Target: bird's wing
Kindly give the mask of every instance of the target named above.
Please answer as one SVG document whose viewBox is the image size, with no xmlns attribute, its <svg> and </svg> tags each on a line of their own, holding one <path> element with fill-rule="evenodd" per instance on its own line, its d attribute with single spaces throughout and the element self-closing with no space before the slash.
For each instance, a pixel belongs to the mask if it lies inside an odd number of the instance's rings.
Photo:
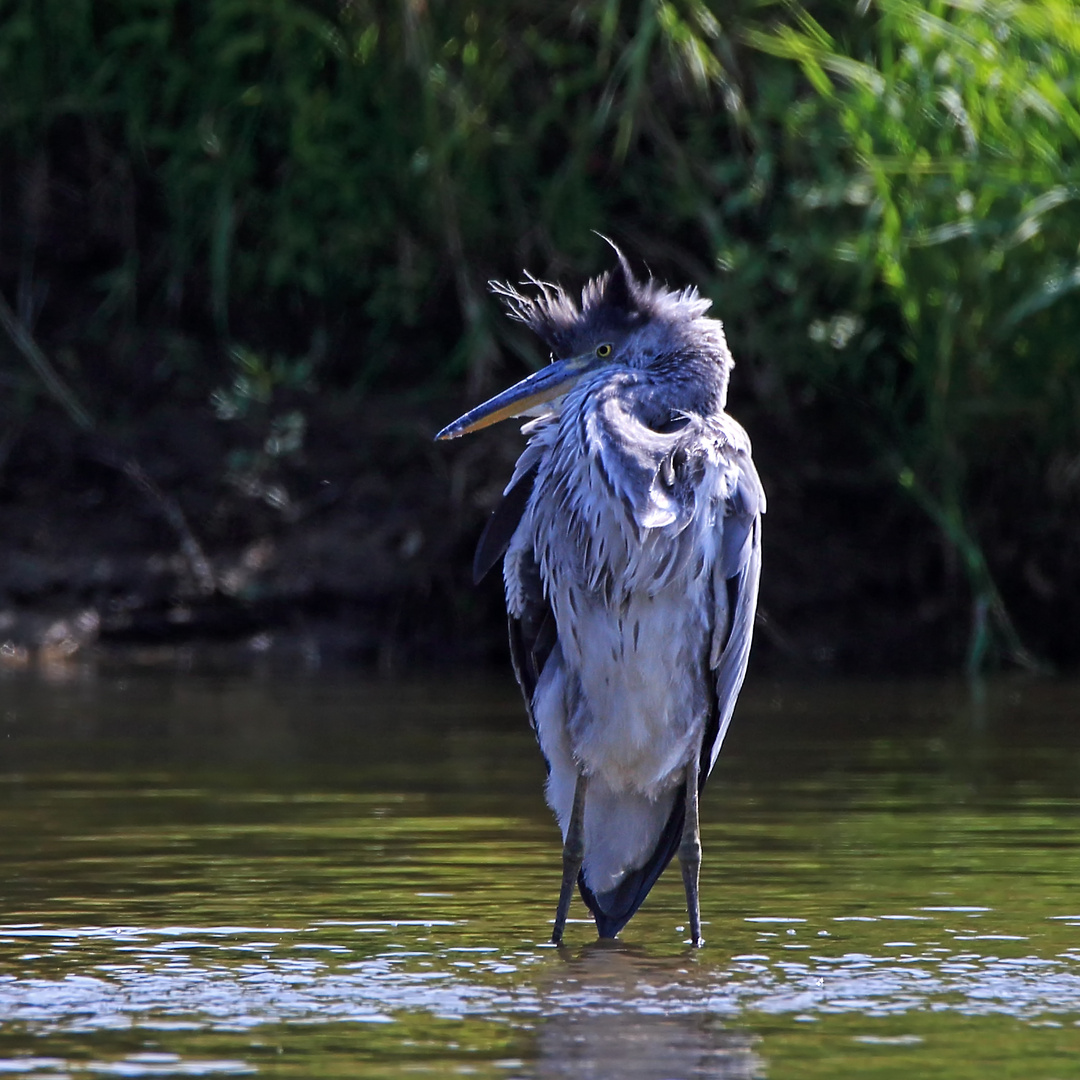
<svg viewBox="0 0 1080 1080">
<path fill-rule="evenodd" d="M 530 720 L 535 731 L 536 723 L 533 713 L 533 699 L 540 677 L 557 641 L 557 628 L 554 614 L 545 596 L 538 564 L 529 551 L 519 553 L 514 570 L 518 580 L 519 600 L 516 613 L 508 610 L 508 627 L 511 656 L 516 677 L 524 697 Z"/>
<path fill-rule="evenodd" d="M 508 560 L 505 569 L 508 593 L 513 596 L 513 603 L 508 605 L 508 629 L 512 663 L 533 725 L 532 702 L 537 683 L 557 639 L 554 615 L 545 595 L 538 565 L 528 545 L 516 545 Z M 474 581 L 479 582 L 507 552 L 524 515 L 537 477 L 540 456 L 529 447 L 519 460 L 515 473 L 488 521 L 478 543 L 474 561 Z"/>
<path fill-rule="evenodd" d="M 719 552 L 712 571 L 715 615 L 709 666 L 715 677 L 715 695 L 712 712 L 704 737 L 701 754 L 700 783 L 703 787 L 719 753 L 746 673 L 756 611 L 761 562 L 761 517 L 765 509 L 765 494 L 749 453 L 748 446 L 735 449 L 730 459 L 734 482 L 723 506 L 723 517 L 720 523 Z"/>
<path fill-rule="evenodd" d="M 520 523 L 535 483 L 538 469 L 538 461 L 523 470 L 517 470 L 489 518 L 480 536 L 474 557 L 473 570 L 474 584 L 478 584 L 505 554 L 515 531 Z"/>
</svg>

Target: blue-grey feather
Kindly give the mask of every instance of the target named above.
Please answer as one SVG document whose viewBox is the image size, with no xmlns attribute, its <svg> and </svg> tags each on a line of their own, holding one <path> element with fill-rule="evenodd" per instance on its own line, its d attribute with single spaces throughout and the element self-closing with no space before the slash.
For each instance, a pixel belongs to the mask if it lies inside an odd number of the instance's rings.
<svg viewBox="0 0 1080 1080">
<path fill-rule="evenodd" d="M 476 570 L 487 570 L 503 554 L 513 664 L 550 771 L 547 797 L 566 831 L 576 776 L 582 772 L 600 785 L 595 803 L 586 795 L 586 854 L 578 885 L 602 936 L 614 936 L 630 919 L 678 848 L 684 825 L 684 768 L 697 755 L 702 787 L 719 753 L 744 676 L 751 641 L 760 567 L 760 518 L 766 504 L 745 433 L 724 411 L 731 361 L 720 323 L 705 316 L 709 303 L 692 290 L 672 291 L 652 280 L 638 283 L 619 252 L 616 268 L 585 286 L 579 305 L 562 288 L 530 278 L 531 294 L 493 284 L 512 315 L 535 331 L 559 358 L 584 355 L 601 343 L 611 344 L 611 363 L 591 370 L 541 418 L 524 428 L 530 440 L 477 552 Z"/>
</svg>

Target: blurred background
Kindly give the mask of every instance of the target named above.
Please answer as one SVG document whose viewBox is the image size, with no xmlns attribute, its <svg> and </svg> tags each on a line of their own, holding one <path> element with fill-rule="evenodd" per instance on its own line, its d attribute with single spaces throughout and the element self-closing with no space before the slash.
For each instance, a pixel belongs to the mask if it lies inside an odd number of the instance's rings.
<svg viewBox="0 0 1080 1080">
<path fill-rule="evenodd" d="M 467 407 L 547 361 L 542 347 L 500 312 L 485 283 L 529 273 L 577 288 L 611 262 L 598 230 L 622 245 L 636 269 L 711 297 L 737 361 L 729 410 L 749 430 L 770 502 L 755 670 L 849 674 L 1075 668 L 1080 657 L 1080 88 L 1080 21 L 1070 0 L 846 3 L 488 0 L 0 0 L 0 665 L 58 664 L 99 649 L 170 656 L 208 642 L 268 662 L 365 664 L 386 671 L 501 662 L 505 647 L 499 575 L 473 588 L 471 549 L 523 443 L 513 424 L 438 447 L 431 436 Z"/>
</svg>

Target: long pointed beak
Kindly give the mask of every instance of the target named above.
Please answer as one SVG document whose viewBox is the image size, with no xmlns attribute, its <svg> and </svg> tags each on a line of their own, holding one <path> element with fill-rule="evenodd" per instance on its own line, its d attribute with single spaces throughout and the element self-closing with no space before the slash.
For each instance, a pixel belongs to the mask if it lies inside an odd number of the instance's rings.
<svg viewBox="0 0 1080 1080">
<path fill-rule="evenodd" d="M 523 415 L 539 405 L 557 398 L 567 393 L 586 371 L 593 354 L 584 355 L 554 362 L 468 412 L 438 433 L 435 439 L 444 440 L 456 438 L 509 418 Z"/>
</svg>

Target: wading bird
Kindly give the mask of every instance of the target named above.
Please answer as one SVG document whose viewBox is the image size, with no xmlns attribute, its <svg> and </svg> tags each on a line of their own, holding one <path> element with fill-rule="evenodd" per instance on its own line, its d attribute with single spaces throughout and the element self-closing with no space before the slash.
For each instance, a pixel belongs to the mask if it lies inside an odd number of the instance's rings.
<svg viewBox="0 0 1080 1080">
<path fill-rule="evenodd" d="M 532 329 L 553 351 L 551 364 L 462 416 L 436 436 L 449 440 L 509 417 L 528 415 L 526 448 L 479 542 L 474 567 L 477 581 L 502 558 L 514 670 L 549 771 L 546 795 L 562 829 L 564 873 L 551 941 L 561 942 L 575 881 L 603 939 L 617 936 L 677 851 L 681 863 L 692 943 L 701 944 L 698 881 L 701 854 L 698 797 L 718 755 L 746 670 L 756 606 L 760 565 L 760 527 L 766 501 L 744 429 L 724 412 L 732 360 L 720 322 L 705 316 L 710 304 L 692 288 L 674 292 L 652 279 L 639 283 L 618 248 L 615 269 L 585 285 L 580 306 L 560 287 L 529 278 L 532 295 L 492 282 L 513 317 Z"/>
</svg>

